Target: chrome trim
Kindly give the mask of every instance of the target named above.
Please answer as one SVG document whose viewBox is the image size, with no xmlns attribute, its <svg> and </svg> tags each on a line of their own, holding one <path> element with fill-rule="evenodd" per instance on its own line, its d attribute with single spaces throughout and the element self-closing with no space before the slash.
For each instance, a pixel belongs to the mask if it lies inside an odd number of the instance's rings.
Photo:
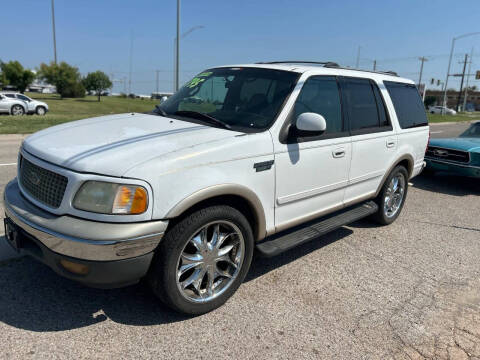
<svg viewBox="0 0 480 360">
<path fill-rule="evenodd" d="M 168 225 L 168 221 L 154 221 L 138 223 L 108 223 L 92 221 L 66 216 L 57 216 L 42 210 L 23 198 L 20 191 L 16 178 L 6 186 L 3 200 L 6 216 L 21 228 L 51 250 L 60 254 L 80 259 L 98 261 L 106 261 L 117 260 L 135 257 L 149 253 L 157 247 Z"/>
<path fill-rule="evenodd" d="M 426 161 L 442 163 L 443 164 L 451 165 L 465 168 L 480 169 L 480 166 L 474 166 L 460 163 L 456 162 L 439 160 L 436 158 L 425 157 L 425 159 Z"/>
<path fill-rule="evenodd" d="M 470 151 L 444 147 L 442 146 L 437 146 L 428 144 L 427 147 L 427 152 L 429 148 L 433 148 L 450 151 L 455 151 L 464 153 L 468 155 L 468 162 L 457 162 L 462 164 L 467 164 L 471 162 L 471 155 Z M 425 155 L 425 159 L 426 158 L 432 159 L 432 158 Z M 451 162 L 455 162 L 456 164 L 455 160 Z M 440 157 L 438 158 L 440 159 L 442 158 Z M 433 158 L 436 159 L 438 159 L 437 158 Z"/>
</svg>

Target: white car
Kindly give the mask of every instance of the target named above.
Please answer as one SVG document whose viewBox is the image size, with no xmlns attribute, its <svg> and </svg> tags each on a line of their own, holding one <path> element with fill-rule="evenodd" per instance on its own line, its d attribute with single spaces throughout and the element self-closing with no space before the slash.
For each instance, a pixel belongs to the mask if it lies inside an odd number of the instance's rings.
<svg viewBox="0 0 480 360">
<path fill-rule="evenodd" d="M 26 112 L 27 106 L 24 101 L 15 98 L 11 98 L 7 97 L 0 93 L 0 114 L 8 114 L 17 116 L 18 115 L 24 115 Z"/>
<path fill-rule="evenodd" d="M 455 110 L 441 106 L 433 106 L 428 109 L 428 111 L 432 114 L 440 114 L 444 113 L 448 115 L 456 115 L 457 113 Z"/>
<path fill-rule="evenodd" d="M 49 108 L 47 103 L 41 101 L 35 100 L 23 94 L 14 92 L 4 92 L 1 94 L 8 98 L 12 99 L 16 99 L 24 102 L 25 106 L 24 109 L 24 113 L 31 114 L 44 115 L 48 112 Z"/>
<path fill-rule="evenodd" d="M 399 216 L 406 199 L 409 179 L 422 172 L 429 131 L 424 106 L 413 81 L 387 73 L 356 71 L 330 63 L 311 64 L 280 62 L 219 67 L 206 70 L 196 76 L 152 113 L 112 115 L 62 124 L 33 134 L 23 142 L 19 155 L 18 176 L 5 189 L 6 237 L 14 248 L 45 263 L 61 275 L 94 287 L 118 287 L 134 283 L 145 277 L 156 295 L 175 310 L 190 314 L 202 314 L 220 306 L 237 290 L 248 272 L 254 251 L 264 256 L 273 256 L 361 218 L 371 216 L 382 225 L 390 224 Z"/>
</svg>

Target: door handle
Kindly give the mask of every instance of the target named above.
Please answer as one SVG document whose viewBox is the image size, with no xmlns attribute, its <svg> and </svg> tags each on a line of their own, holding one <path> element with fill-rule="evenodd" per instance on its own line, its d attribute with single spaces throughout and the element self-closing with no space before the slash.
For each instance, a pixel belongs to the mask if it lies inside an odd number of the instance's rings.
<svg viewBox="0 0 480 360">
<path fill-rule="evenodd" d="M 387 139 L 386 142 L 386 146 L 387 148 L 391 148 L 395 146 L 396 142 L 395 140 L 390 138 L 391 139 Z"/>
<path fill-rule="evenodd" d="M 332 154 L 334 158 L 341 158 L 345 156 L 345 150 L 343 149 L 337 149 L 333 151 Z"/>
</svg>

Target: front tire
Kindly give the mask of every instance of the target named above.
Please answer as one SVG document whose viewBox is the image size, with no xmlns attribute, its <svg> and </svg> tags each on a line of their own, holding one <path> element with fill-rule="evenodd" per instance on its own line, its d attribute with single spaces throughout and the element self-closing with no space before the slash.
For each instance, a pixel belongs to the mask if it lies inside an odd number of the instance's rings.
<svg viewBox="0 0 480 360">
<path fill-rule="evenodd" d="M 392 171 L 386 180 L 378 196 L 375 200 L 379 208 L 377 212 L 371 217 L 377 222 L 382 225 L 388 225 L 394 222 L 398 218 L 403 208 L 408 190 L 408 172 L 404 166 L 396 166 Z"/>
<path fill-rule="evenodd" d="M 249 269 L 253 254 L 254 243 L 252 230 L 250 224 L 242 213 L 236 209 L 229 206 L 220 205 L 205 208 L 197 211 L 182 219 L 170 229 L 162 240 L 157 250 L 150 270 L 147 279 L 154 293 L 167 305 L 179 312 L 192 315 L 198 315 L 214 310 L 226 302 L 235 292 L 243 281 Z"/>
<path fill-rule="evenodd" d="M 13 105 L 11 109 L 11 114 L 15 116 L 25 115 L 25 109 L 20 105 Z"/>
<path fill-rule="evenodd" d="M 42 116 L 46 114 L 46 111 L 45 107 L 41 106 L 38 106 L 36 109 L 36 114 Z"/>
</svg>

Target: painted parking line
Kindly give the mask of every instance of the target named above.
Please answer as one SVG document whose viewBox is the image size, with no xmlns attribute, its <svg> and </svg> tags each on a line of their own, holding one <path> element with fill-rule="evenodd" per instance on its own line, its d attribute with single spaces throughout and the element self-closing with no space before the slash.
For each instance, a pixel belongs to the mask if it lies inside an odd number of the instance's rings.
<svg viewBox="0 0 480 360">
<path fill-rule="evenodd" d="M 0 166 L 15 166 L 18 164 L 16 163 L 7 163 L 3 164 L 0 164 Z"/>
<path fill-rule="evenodd" d="M 430 134 L 436 134 L 443 133 L 443 131 L 431 131 Z"/>
</svg>

